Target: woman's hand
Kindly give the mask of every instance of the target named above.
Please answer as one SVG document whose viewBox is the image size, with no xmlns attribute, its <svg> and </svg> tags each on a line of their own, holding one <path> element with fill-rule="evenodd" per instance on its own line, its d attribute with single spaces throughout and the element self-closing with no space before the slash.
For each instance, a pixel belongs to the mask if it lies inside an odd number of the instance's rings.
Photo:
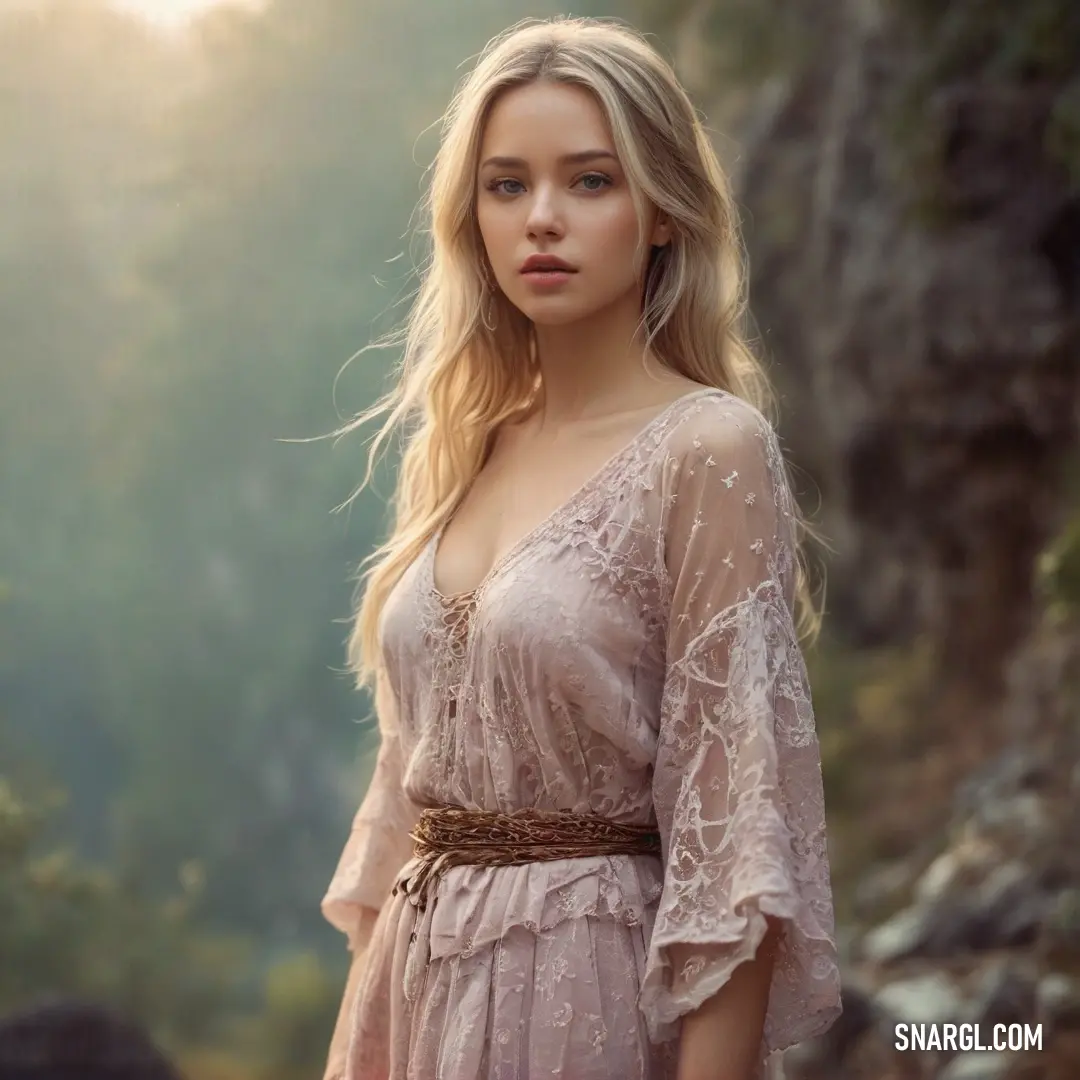
<svg viewBox="0 0 1080 1080">
<path fill-rule="evenodd" d="M 761 1047 L 780 925 L 769 918 L 769 928 L 754 958 L 737 967 L 728 982 L 712 997 L 682 1019 L 677 1080 L 756 1080 L 761 1066 Z"/>
</svg>

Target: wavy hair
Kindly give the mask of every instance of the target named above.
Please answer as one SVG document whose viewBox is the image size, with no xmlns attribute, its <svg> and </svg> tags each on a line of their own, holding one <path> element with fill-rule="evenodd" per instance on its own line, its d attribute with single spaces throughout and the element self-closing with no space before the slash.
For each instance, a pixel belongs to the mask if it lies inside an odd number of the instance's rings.
<svg viewBox="0 0 1080 1080">
<path fill-rule="evenodd" d="M 477 163 L 485 123 L 495 100 L 509 88 L 544 80 L 587 88 L 602 106 L 643 223 L 649 202 L 670 217 L 672 241 L 652 254 L 647 273 L 642 319 L 647 350 L 658 363 L 700 384 L 726 390 L 749 402 L 775 424 L 775 394 L 766 373 L 744 338 L 745 274 L 737 211 L 729 183 L 695 109 L 670 65 L 635 31 L 613 20 L 562 17 L 521 22 L 490 41 L 456 92 L 443 119 L 440 144 L 420 211 L 430 247 L 415 300 L 400 330 L 367 348 L 393 346 L 403 350 L 393 390 L 334 434 L 343 435 L 379 416 L 387 417 L 371 443 L 365 479 L 346 506 L 370 483 L 378 456 L 395 428 L 407 432 L 392 508 L 393 522 L 389 537 L 361 564 L 356 615 L 348 645 L 348 665 L 361 684 L 374 684 L 379 668 L 379 619 L 392 588 L 458 504 L 481 467 L 498 426 L 528 406 L 541 383 L 531 322 L 487 283 L 493 279 L 476 218 Z M 821 622 L 810 596 L 802 540 L 813 529 L 798 515 L 797 601 L 799 634 L 816 638 Z M 490 304 L 497 305 L 494 321 L 484 317 Z"/>
</svg>

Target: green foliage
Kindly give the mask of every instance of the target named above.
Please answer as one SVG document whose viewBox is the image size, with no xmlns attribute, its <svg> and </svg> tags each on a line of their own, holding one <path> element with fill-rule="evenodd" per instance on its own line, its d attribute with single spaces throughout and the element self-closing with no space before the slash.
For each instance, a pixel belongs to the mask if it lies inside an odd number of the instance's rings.
<svg viewBox="0 0 1080 1080">
<path fill-rule="evenodd" d="M 265 1008 L 260 1019 L 267 1056 L 280 1080 L 301 1080 L 312 1075 L 312 1067 L 324 1060 L 329 1037 L 341 998 L 341 981 L 333 978 L 316 955 L 309 953 L 291 955 L 269 969 L 265 982 Z"/>
<path fill-rule="evenodd" d="M 0 956 L 0 1010 L 26 1001 L 62 994 L 103 1002 L 142 1022 L 169 1044 L 218 1036 L 223 1003 L 237 990 L 238 976 L 248 959 L 247 950 L 234 942 L 201 938 L 192 928 L 194 896 L 181 893 L 163 902 L 150 902 L 132 885 L 103 870 L 81 862 L 70 851 L 41 844 L 54 800 L 29 806 L 0 775 Z"/>
<path fill-rule="evenodd" d="M 208 935 L 197 926 L 202 877 L 194 866 L 179 874 L 186 887 L 164 901 L 151 901 L 131 883 L 46 842 L 47 826 L 60 801 L 55 795 L 32 805 L 18 795 L 8 780 L 0 775 L 0 956 L 0 1010 L 59 995 L 104 1003 L 146 1026 L 176 1057 L 191 1063 L 191 1080 L 247 1076 L 254 1080 L 301 1080 L 321 1069 L 340 998 L 341 982 L 310 952 L 287 954 L 270 967 L 261 981 L 261 1001 L 253 994 L 259 980 L 253 978 L 254 943 Z"/>
<path fill-rule="evenodd" d="M 860 652 L 830 636 L 827 622 L 819 644 L 807 657 L 821 747 L 824 782 L 833 838 L 833 872 L 838 891 L 838 904 L 844 906 L 850 898 L 849 887 L 860 878 L 867 864 L 884 855 L 880 823 L 866 812 L 880 792 L 881 763 L 887 760 L 898 766 L 922 756 L 933 746 L 935 734 L 917 719 L 927 713 L 926 700 L 933 684 L 933 657 L 927 641 L 917 641 L 908 646 Z M 866 765 L 872 761 L 877 763 L 872 770 Z"/>
<path fill-rule="evenodd" d="M 1040 588 L 1055 617 L 1068 617 L 1080 614 L 1080 512 L 1073 514 L 1059 534 L 1039 560 L 1038 577 Z"/>
</svg>

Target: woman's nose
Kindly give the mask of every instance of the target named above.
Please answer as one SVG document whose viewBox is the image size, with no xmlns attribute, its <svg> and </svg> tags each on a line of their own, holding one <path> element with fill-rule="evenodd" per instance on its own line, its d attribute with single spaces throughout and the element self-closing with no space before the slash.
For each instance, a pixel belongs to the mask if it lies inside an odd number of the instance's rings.
<svg viewBox="0 0 1080 1080">
<path fill-rule="evenodd" d="M 530 236 L 541 235 L 556 235 L 562 232 L 561 217 L 554 194 L 549 187 L 538 186 L 531 203 L 527 220 L 527 229 Z"/>
</svg>

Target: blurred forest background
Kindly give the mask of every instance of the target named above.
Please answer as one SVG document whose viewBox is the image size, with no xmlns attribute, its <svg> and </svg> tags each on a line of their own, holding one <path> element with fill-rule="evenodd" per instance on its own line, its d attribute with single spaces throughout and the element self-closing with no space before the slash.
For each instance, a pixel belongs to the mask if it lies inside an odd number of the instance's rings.
<svg viewBox="0 0 1080 1080">
<path fill-rule="evenodd" d="M 373 741 L 367 703 L 341 672 L 353 570 L 383 529 L 382 501 L 366 493 L 347 516 L 331 514 L 363 477 L 364 441 L 283 443 L 328 432 L 383 390 L 394 356 L 354 353 L 399 318 L 416 249 L 406 234 L 444 106 L 466 60 L 508 23 L 561 9 L 517 0 L 290 0 L 210 10 L 181 34 L 101 0 L 0 1 L 0 1013 L 58 993 L 106 1003 L 142 1022 L 194 1080 L 293 1080 L 318 1076 L 346 970 L 344 944 L 317 909 L 366 781 Z M 1073 0 L 820 0 L 614 0 L 575 7 L 572 14 L 621 16 L 654 33 L 707 115 L 745 206 L 754 315 L 784 403 L 781 430 L 804 484 L 800 495 L 829 538 L 826 634 L 809 656 L 823 747 L 848 994 L 847 1016 L 833 1039 L 792 1059 L 801 1076 L 883 1078 L 897 1068 L 874 1018 L 1037 1017 L 1053 1035 L 1055 1055 L 994 1055 L 981 1077 L 1074 1075 L 1080 1014 L 1080 663 L 1080 470 L 1076 447 L 1080 369 L 1080 9 Z M 945 1076 L 958 1062 L 935 1055 L 905 1058 L 906 1076 Z"/>
</svg>

